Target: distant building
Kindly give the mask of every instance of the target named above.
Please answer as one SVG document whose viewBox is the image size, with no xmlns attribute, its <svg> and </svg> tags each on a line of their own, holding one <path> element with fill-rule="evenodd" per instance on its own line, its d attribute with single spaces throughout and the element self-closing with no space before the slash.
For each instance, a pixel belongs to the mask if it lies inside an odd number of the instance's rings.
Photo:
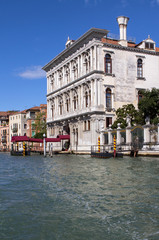
<svg viewBox="0 0 159 240">
<path fill-rule="evenodd" d="M 13 136 L 25 136 L 27 132 L 26 115 L 26 110 L 25 110 L 23 111 L 22 111 L 15 113 L 11 115 L 10 114 L 9 120 L 10 138 L 10 142 Z M 22 147 L 22 143 L 20 143 L 20 147 Z M 11 141 L 10 143 L 10 147 L 11 145 Z"/>
<path fill-rule="evenodd" d="M 8 149 L 9 147 L 9 113 L 7 112 L 0 112 L 0 151 L 4 151 Z"/>
<path fill-rule="evenodd" d="M 36 133 L 35 125 L 36 123 L 37 114 L 39 113 L 43 113 L 43 120 L 46 121 L 47 107 L 47 105 L 45 104 L 41 104 L 40 107 L 36 106 L 26 110 L 26 115 L 27 131 L 27 136 L 30 137 L 34 137 L 34 136 Z"/>
<path fill-rule="evenodd" d="M 9 150 L 10 143 L 9 130 L 9 117 L 12 113 L 13 114 L 14 111 L 5 111 L 7 112 L 3 111 L 4 112 L 0 111 L 0 151 L 4 151 Z"/>
<path fill-rule="evenodd" d="M 34 136 L 36 133 L 34 124 L 36 120 L 37 113 L 39 113 L 43 112 L 44 114 L 44 120 L 46 120 L 47 106 L 46 104 L 41 104 L 40 106 L 36 106 L 10 115 L 9 120 L 10 138 L 11 141 L 12 136 L 23 136 L 34 137 Z M 21 144 L 20 142 L 19 147 L 22 147 L 22 143 Z"/>
<path fill-rule="evenodd" d="M 126 104 L 132 103 L 137 108 L 138 102 L 141 96 L 141 89 L 150 89 L 153 87 L 159 88 L 159 49 L 154 41 L 149 37 L 138 44 L 134 42 L 127 40 L 127 25 L 129 18 L 122 16 L 117 18 L 120 34 L 120 39 L 115 39 L 110 37 L 107 30 L 93 28 L 89 30 L 76 41 L 67 40 L 66 49 L 63 51 L 42 68 L 46 71 L 47 81 L 47 133 L 48 137 L 55 137 L 60 134 L 70 134 L 71 150 L 90 150 L 91 145 L 97 145 L 99 133 L 102 129 L 107 129 L 114 121 L 116 117 L 116 110 Z"/>
</svg>

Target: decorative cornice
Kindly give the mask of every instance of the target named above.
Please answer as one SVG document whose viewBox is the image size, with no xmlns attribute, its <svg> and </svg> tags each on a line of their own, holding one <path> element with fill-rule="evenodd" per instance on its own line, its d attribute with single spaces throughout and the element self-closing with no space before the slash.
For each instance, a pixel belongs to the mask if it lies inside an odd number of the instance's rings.
<svg viewBox="0 0 159 240">
<path fill-rule="evenodd" d="M 120 49 L 121 50 L 134 52 L 147 54 L 159 56 L 159 52 L 154 52 L 150 51 L 137 48 L 127 47 L 126 47 L 119 45 L 115 45 L 107 43 L 103 43 L 103 46 L 116 49 Z"/>
<path fill-rule="evenodd" d="M 104 29 L 92 28 L 89 30 L 79 38 L 72 44 L 67 48 L 64 50 L 53 59 L 47 64 L 42 68 L 42 69 L 46 71 L 49 70 L 50 66 L 58 60 L 63 61 L 61 60 L 66 57 L 64 56 L 68 53 L 72 53 L 74 52 L 74 48 L 77 47 L 78 44 L 87 39 L 90 41 L 91 39 L 96 38 L 97 40 L 102 38 L 103 36 L 108 34 L 109 31 Z"/>
<path fill-rule="evenodd" d="M 82 120 L 84 118 L 88 117 L 90 118 L 91 116 L 96 114 L 97 115 L 105 115 L 105 111 L 91 111 L 93 112 L 89 112 L 78 114 L 74 116 L 72 116 L 65 118 L 53 121 L 47 122 L 47 125 L 61 122 L 67 121 L 71 120 L 69 121 L 77 120 L 75 119 L 80 118 Z"/>
</svg>

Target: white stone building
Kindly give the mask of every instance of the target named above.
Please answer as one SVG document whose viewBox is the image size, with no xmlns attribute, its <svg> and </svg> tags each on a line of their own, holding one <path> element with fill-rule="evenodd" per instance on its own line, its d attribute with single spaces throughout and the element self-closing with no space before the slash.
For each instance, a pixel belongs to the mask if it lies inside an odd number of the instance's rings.
<svg viewBox="0 0 159 240">
<path fill-rule="evenodd" d="M 13 136 L 25 136 L 27 132 L 27 125 L 26 116 L 26 112 L 25 110 L 23 111 L 14 113 L 14 114 L 9 116 L 9 129 L 10 141 L 10 145 L 12 144 L 11 140 Z M 23 148 L 22 147 L 22 143 L 19 143 L 19 147 Z M 11 149 L 11 146 L 10 147 Z"/>
<path fill-rule="evenodd" d="M 48 128 L 47 137 L 55 137 L 60 134 L 70 134 L 70 149 L 80 151 L 90 151 L 90 147 L 97 144 L 100 131 L 107 128 L 115 119 L 115 111 L 123 105 L 131 103 L 137 107 L 141 89 L 149 89 L 153 87 L 159 88 L 159 48 L 156 47 L 156 43 L 149 37 L 138 44 L 127 40 L 126 31 L 129 18 L 121 16 L 117 18 L 119 26 L 120 36 L 119 40 L 108 37 L 108 31 L 106 30 L 93 28 L 89 30 L 76 41 L 68 40 L 66 43 L 66 49 L 63 51 L 42 68 L 46 71 L 47 81 L 47 126 Z"/>
</svg>

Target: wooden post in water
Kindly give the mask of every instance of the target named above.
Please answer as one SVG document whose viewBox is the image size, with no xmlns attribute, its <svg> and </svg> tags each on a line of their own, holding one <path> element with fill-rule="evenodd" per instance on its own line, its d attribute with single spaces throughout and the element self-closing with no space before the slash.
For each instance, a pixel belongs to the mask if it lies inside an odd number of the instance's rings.
<svg viewBox="0 0 159 240">
<path fill-rule="evenodd" d="M 100 152 L 100 137 L 98 137 L 98 152 Z"/>
<path fill-rule="evenodd" d="M 25 156 L 25 149 L 26 151 L 25 146 L 25 142 L 23 142 L 23 156 Z"/>
<path fill-rule="evenodd" d="M 116 156 L 116 138 L 114 134 L 114 159 Z"/>
<path fill-rule="evenodd" d="M 44 136 L 43 140 L 43 144 L 44 146 L 43 145 L 44 149 L 44 157 L 46 157 L 46 147 L 45 134 L 43 134 L 43 138 Z"/>
</svg>

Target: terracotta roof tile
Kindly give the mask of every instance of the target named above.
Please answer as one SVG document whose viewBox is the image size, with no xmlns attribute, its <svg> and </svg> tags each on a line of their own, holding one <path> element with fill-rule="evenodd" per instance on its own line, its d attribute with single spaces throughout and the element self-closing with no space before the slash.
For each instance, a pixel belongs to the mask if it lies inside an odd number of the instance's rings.
<svg viewBox="0 0 159 240">
<path fill-rule="evenodd" d="M 104 43 L 107 43 L 117 45 L 119 45 L 118 40 L 106 39 L 108 38 L 103 38 L 100 40 Z"/>
<path fill-rule="evenodd" d="M 159 48 L 157 46 L 156 48 L 156 52 L 159 52 Z"/>
</svg>

